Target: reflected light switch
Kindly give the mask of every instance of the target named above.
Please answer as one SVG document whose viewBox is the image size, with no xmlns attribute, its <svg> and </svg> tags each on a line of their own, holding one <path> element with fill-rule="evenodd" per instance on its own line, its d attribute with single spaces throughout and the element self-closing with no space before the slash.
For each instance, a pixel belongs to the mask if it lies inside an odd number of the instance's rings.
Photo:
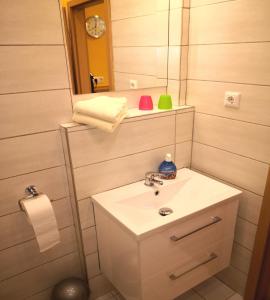
<svg viewBox="0 0 270 300">
<path fill-rule="evenodd" d="M 129 81 L 130 89 L 137 89 L 138 87 L 138 80 L 130 79 Z"/>
</svg>

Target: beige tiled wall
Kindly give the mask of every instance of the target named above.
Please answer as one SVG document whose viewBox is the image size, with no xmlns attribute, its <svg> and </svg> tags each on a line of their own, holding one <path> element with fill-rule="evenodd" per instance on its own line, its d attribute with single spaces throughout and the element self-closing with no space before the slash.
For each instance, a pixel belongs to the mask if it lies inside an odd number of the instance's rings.
<svg viewBox="0 0 270 300">
<path fill-rule="evenodd" d="M 168 41 L 168 27 L 169 5 L 169 0 L 156 0 L 146 1 L 142 0 L 136 1 L 124 0 L 111 0 L 112 37 L 113 53 L 113 62 L 115 90 L 126 90 L 130 88 L 129 80 L 133 79 L 138 81 L 138 88 L 154 87 L 161 86 L 167 86 L 167 63 Z"/>
<path fill-rule="evenodd" d="M 190 18 L 187 104 L 196 106 L 192 159 L 192 168 L 196 169 L 235 186 L 243 191 L 236 229 L 236 233 L 231 264 L 230 268 L 222 272 L 217 276 L 234 289 L 243 295 L 248 272 L 265 184 L 269 167 L 270 139 L 270 98 L 270 58 L 269 27 L 270 23 L 267 13 L 270 8 L 270 2 L 266 0 L 259 1 L 245 0 L 226 1 L 208 0 L 191 0 Z M 240 109 L 224 107 L 223 102 L 225 91 L 241 92 Z"/>
<path fill-rule="evenodd" d="M 57 0 L 36 1 L 30 0 L 26 2 L 15 0 L 4 3 L 0 13 L 0 60 L 1 70 L 0 93 L 0 226 L 0 298 L 16 300 L 40 298 L 48 300 L 51 287 L 60 280 L 68 276 L 78 276 L 82 273 L 79 261 L 76 237 L 67 184 L 67 178 L 59 127 L 59 123 L 69 121 L 71 116 L 71 98 L 69 88 L 61 24 L 59 5 Z M 42 255 L 39 251 L 32 227 L 28 223 L 24 214 L 19 208 L 17 201 L 24 197 L 24 188 L 31 184 L 36 185 L 39 191 L 46 193 L 52 200 L 60 230 L 62 243 Z M 47 294 L 47 298 L 41 296 Z"/>
<path fill-rule="evenodd" d="M 132 79 L 138 80 L 138 87 L 141 88 L 163 86 L 168 86 L 167 92 L 172 95 L 173 100 L 175 104 L 179 104 L 179 98 L 181 105 L 185 103 L 187 68 L 187 54 L 188 34 L 189 10 L 187 1 L 179 0 L 173 0 L 129 1 L 111 0 L 112 35 L 113 51 L 113 62 L 115 86 L 116 90 L 125 90 L 129 89 L 129 80 Z"/>
<path fill-rule="evenodd" d="M 171 111 L 165 112 L 155 115 L 151 115 L 126 119 L 113 134 L 103 133 L 97 129 L 84 126 L 66 126 L 64 130 L 68 144 L 70 162 L 72 175 L 74 179 L 75 192 L 77 200 L 84 247 L 84 252 L 86 259 L 87 270 L 90 286 L 95 288 L 94 294 L 99 294 L 98 285 L 103 287 L 102 293 L 111 287 L 100 273 L 98 261 L 96 235 L 94 214 L 91 199 L 91 195 L 111 189 L 143 179 L 145 172 L 152 170 L 155 171 L 167 152 L 171 152 L 178 168 L 189 167 L 191 159 L 191 148 L 193 121 L 193 108 L 176 111 Z"/>
</svg>

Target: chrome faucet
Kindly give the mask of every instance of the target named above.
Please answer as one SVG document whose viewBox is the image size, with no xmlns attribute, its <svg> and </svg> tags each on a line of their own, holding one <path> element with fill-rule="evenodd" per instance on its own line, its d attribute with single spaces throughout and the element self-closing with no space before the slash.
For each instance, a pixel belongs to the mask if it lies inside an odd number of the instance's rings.
<svg viewBox="0 0 270 300">
<path fill-rule="evenodd" d="M 161 174 L 157 172 L 150 172 L 152 171 L 145 173 L 145 183 L 143 183 L 147 186 L 153 186 L 155 182 L 156 183 L 160 185 L 163 185 L 163 181 L 156 179 L 156 177 L 159 178 L 161 177 Z"/>
</svg>

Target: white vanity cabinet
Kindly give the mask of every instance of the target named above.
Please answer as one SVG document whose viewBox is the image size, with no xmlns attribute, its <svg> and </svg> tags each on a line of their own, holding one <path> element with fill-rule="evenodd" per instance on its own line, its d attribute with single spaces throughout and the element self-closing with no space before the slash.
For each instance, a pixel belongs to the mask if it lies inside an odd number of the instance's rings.
<svg viewBox="0 0 270 300">
<path fill-rule="evenodd" d="M 104 193 L 100 196 L 94 196 L 94 202 L 100 262 L 102 272 L 122 294 L 128 300 L 171 300 L 220 271 L 229 265 L 232 247 L 240 191 L 233 189 L 215 181 L 219 185 L 227 187 L 227 192 L 232 190 L 232 193 L 219 193 L 223 195 L 231 196 L 224 199 L 210 201 L 211 205 L 198 210 L 193 206 L 191 213 L 182 212 L 183 217 L 177 218 L 171 216 L 177 213 L 176 209 L 185 210 L 185 206 L 192 206 L 191 201 L 197 201 L 196 196 L 188 202 L 181 203 L 182 207 L 174 205 L 172 200 L 167 203 L 167 207 L 173 207 L 174 213 L 169 216 L 158 216 L 158 209 L 150 208 L 155 211 L 160 221 L 159 227 L 155 221 L 147 230 L 144 223 L 146 214 L 142 220 L 141 232 L 135 230 L 139 228 L 140 220 L 136 223 L 136 227 L 128 224 L 129 214 L 125 207 L 123 211 L 119 207 L 119 201 L 114 201 L 116 194 L 109 192 Z M 105 199 L 106 193 L 111 193 L 111 206 L 107 207 Z M 131 212 L 140 218 L 140 210 L 132 206 Z M 178 202 L 182 200 L 179 193 L 174 201 Z M 186 191 L 181 197 L 189 195 Z M 124 215 L 122 219 L 117 214 Z M 126 194 L 122 191 L 119 196 Z M 115 206 L 115 211 L 111 208 Z"/>
</svg>

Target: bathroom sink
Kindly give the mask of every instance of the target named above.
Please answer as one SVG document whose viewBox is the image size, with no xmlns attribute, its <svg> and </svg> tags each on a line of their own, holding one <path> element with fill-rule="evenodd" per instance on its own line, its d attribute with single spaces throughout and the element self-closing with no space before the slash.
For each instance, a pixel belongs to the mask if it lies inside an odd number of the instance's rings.
<svg viewBox="0 0 270 300">
<path fill-rule="evenodd" d="M 178 170 L 177 178 L 173 180 L 164 180 L 164 184 L 160 186 L 149 187 L 144 185 L 144 180 L 91 196 L 93 197 L 94 204 L 105 210 L 109 214 L 118 222 L 135 235 L 138 239 L 148 233 L 172 223 L 180 219 L 184 218 L 215 205 L 223 201 L 241 194 L 241 191 L 226 185 L 208 177 L 186 168 Z M 159 210 L 164 207 L 170 208 L 173 212 L 169 215 L 163 216 L 159 215 Z"/>
<path fill-rule="evenodd" d="M 176 179 L 164 181 L 162 186 L 144 186 L 144 180 L 92 196 L 95 211 L 95 215 L 101 271 L 108 278 L 127 300 L 169 300 L 173 299 L 229 266 L 233 242 L 240 191 L 196 172 L 185 168 L 178 171 Z M 165 215 L 159 213 L 161 208 Z"/>
</svg>

